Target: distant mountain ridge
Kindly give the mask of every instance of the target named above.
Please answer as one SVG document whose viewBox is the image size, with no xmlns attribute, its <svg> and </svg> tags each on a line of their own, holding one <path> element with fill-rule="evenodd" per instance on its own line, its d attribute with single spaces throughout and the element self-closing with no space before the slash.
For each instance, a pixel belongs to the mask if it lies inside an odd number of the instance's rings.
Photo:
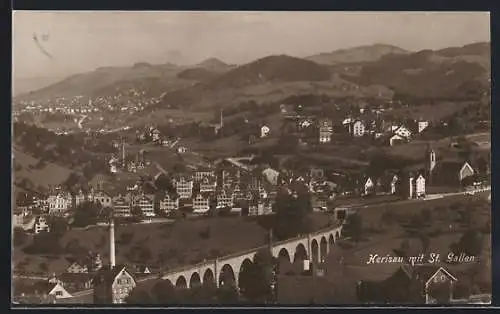
<svg viewBox="0 0 500 314">
<path fill-rule="evenodd" d="M 341 49 L 330 52 L 313 55 L 305 58 L 306 59 L 321 64 L 328 65 L 332 65 L 348 63 L 371 62 L 379 60 L 384 56 L 390 54 L 406 54 L 411 52 L 395 46 L 383 44 L 376 44 L 372 45 L 361 46 L 347 49 Z"/>
<path fill-rule="evenodd" d="M 174 64 L 157 65 L 141 62 L 129 67 L 103 67 L 91 72 L 78 74 L 24 96 L 31 99 L 45 99 L 49 97 L 60 96 L 92 95 L 111 94 L 121 88 L 131 88 L 135 86 L 151 86 L 158 94 L 167 93 L 159 104 L 168 105 L 186 106 L 195 110 L 199 108 L 208 109 L 214 106 L 231 106 L 234 102 L 251 100 L 258 101 L 276 101 L 293 95 L 305 93 L 360 97 L 377 95 L 388 91 L 418 97 L 438 97 L 442 94 L 449 96 L 454 94 L 473 93 L 475 89 L 483 89 L 487 87 L 491 71 L 490 66 L 491 53 L 489 43 L 474 43 L 460 47 L 452 47 L 433 51 L 429 50 L 410 52 L 395 46 L 379 44 L 363 46 L 314 55 L 306 58 L 298 58 L 285 55 L 268 56 L 240 66 L 231 66 L 216 58 L 210 58 L 192 66 L 178 66 Z"/>
</svg>

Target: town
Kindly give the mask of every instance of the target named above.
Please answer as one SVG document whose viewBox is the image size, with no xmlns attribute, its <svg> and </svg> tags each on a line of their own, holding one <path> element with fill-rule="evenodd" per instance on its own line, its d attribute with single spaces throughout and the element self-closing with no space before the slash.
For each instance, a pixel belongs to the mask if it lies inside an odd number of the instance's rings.
<svg viewBox="0 0 500 314">
<path fill-rule="evenodd" d="M 482 61 L 490 59 L 490 43 L 478 43 L 438 50 L 407 51 L 394 46 L 378 44 L 337 51 L 315 55 L 305 58 L 273 55 L 240 65 L 228 64 L 213 58 L 191 65 L 136 63 L 130 66 L 101 67 L 13 98 L 12 180 L 12 300 L 14 304 L 76 305 L 229 305 L 466 304 L 491 302 L 491 81 Z"/>
</svg>

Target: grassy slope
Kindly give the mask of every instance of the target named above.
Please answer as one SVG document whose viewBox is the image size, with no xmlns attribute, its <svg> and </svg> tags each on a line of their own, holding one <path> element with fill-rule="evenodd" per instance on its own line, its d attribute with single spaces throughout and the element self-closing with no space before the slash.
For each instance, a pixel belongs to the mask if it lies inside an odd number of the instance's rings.
<svg viewBox="0 0 500 314">
<path fill-rule="evenodd" d="M 51 163 L 47 162 L 45 167 L 41 169 L 30 169 L 29 167 L 30 165 L 35 166 L 39 160 L 19 150 L 15 149 L 13 151 L 15 158 L 15 162 L 23 167 L 20 171 L 14 171 L 15 181 L 16 183 L 20 182 L 23 178 L 27 178 L 33 182 L 36 186 L 40 185 L 44 186 L 53 185 L 59 184 L 65 181 L 71 172 L 71 170 L 67 168 Z"/>
<path fill-rule="evenodd" d="M 122 263 L 130 263 L 127 257 L 129 252 L 136 251 L 142 247 L 147 247 L 152 255 L 149 263 L 157 263 L 159 253 L 165 254 L 164 266 L 171 268 L 179 266 L 193 264 L 204 259 L 208 259 L 264 245 L 267 238 L 267 232 L 257 222 L 240 217 L 219 218 L 179 221 L 172 224 L 141 224 L 116 227 L 115 235 L 118 242 L 116 246 L 117 262 Z M 63 246 L 73 239 L 77 239 L 81 245 L 94 252 L 100 252 L 106 262 L 109 257 L 108 243 L 100 241 L 107 241 L 107 229 L 103 227 L 95 227 L 87 230 L 71 230 L 66 233 L 61 241 Z M 40 271 L 39 264 L 44 261 L 48 266 L 49 271 L 59 273 L 64 271 L 68 264 L 62 256 L 54 259 L 40 256 L 29 256 L 16 247 L 13 257 L 16 264 L 28 258 L 32 261 L 24 268 L 28 271 Z M 325 227 L 329 220 L 325 214 L 315 213 L 313 217 L 314 226 L 318 229 Z M 134 233 L 132 241 L 126 245 L 119 243 L 123 233 Z M 202 239 L 199 233 L 206 230 L 210 227 L 210 238 Z"/>
</svg>

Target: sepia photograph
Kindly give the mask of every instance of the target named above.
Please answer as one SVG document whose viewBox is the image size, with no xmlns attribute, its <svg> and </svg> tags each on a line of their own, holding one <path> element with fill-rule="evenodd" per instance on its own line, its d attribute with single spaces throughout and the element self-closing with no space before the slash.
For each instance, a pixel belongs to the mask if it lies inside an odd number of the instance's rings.
<svg viewBox="0 0 500 314">
<path fill-rule="evenodd" d="M 12 214 L 11 307 L 28 307 L 37 305 L 123 307 L 324 306 L 379 306 L 492 304 L 491 221 L 491 49 L 490 12 L 236 11 L 21 11 L 12 12 Z"/>
</svg>

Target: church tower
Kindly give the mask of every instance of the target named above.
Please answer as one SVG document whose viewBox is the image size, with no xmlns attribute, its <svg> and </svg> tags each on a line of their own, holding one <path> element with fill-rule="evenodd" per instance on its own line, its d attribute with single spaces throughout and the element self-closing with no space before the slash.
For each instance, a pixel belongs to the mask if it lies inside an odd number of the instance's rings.
<svg viewBox="0 0 500 314">
<path fill-rule="evenodd" d="M 427 149 L 427 164 L 428 178 L 429 182 L 432 182 L 432 178 L 434 173 L 434 170 L 436 166 L 437 161 L 436 160 L 436 154 L 434 150 L 431 146 L 432 145 L 428 144 Z"/>
</svg>

